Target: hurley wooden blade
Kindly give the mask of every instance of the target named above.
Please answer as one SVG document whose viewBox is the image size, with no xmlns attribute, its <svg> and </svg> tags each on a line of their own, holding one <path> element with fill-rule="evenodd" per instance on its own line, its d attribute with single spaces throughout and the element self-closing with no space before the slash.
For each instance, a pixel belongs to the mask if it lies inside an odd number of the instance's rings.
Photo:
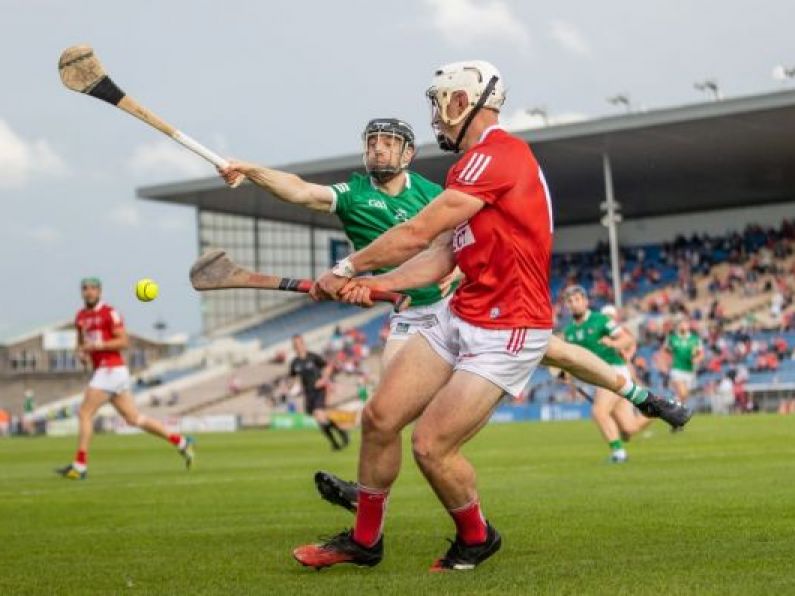
<svg viewBox="0 0 795 596">
<path fill-rule="evenodd" d="M 83 44 L 70 47 L 62 52 L 58 66 L 61 80 L 66 87 L 77 92 L 87 94 L 117 106 L 125 94 L 110 78 L 90 45 Z"/>
<path fill-rule="evenodd" d="M 197 290 L 217 289 L 226 287 L 240 276 L 242 269 L 230 259 L 222 249 L 209 250 L 195 262 L 190 271 L 190 279 L 193 286 Z"/>
<path fill-rule="evenodd" d="M 102 65 L 90 45 L 83 44 L 70 47 L 64 50 L 60 57 L 58 65 L 60 76 L 63 83 L 69 89 L 82 93 L 88 93 L 107 75 Z"/>
</svg>

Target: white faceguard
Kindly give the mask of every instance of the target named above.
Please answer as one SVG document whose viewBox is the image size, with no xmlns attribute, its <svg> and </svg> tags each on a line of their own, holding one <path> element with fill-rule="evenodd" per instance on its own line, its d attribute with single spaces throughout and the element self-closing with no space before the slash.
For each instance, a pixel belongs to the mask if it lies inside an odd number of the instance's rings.
<svg viewBox="0 0 795 596">
<path fill-rule="evenodd" d="M 500 110 L 505 100 L 505 88 L 500 74 L 496 67 L 486 61 L 475 60 L 451 63 L 443 66 L 436 70 L 430 86 L 426 93 L 432 105 L 434 122 L 440 121 L 449 126 L 455 126 L 462 122 L 476 106 L 493 77 L 497 77 L 497 82 L 482 106 L 496 111 Z M 456 118 L 450 118 L 446 110 L 453 94 L 458 91 L 466 92 L 469 107 Z"/>
</svg>

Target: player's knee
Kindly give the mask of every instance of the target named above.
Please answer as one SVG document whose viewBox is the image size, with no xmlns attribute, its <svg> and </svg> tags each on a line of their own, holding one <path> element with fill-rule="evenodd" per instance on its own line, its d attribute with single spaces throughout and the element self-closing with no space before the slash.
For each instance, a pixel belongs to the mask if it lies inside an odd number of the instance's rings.
<svg viewBox="0 0 795 596">
<path fill-rule="evenodd" d="M 412 451 L 415 461 L 422 467 L 426 467 L 441 460 L 444 456 L 446 452 L 440 440 L 429 432 L 415 431 L 412 435 Z"/>
<path fill-rule="evenodd" d="M 392 434 L 399 431 L 391 421 L 391 417 L 387 411 L 382 407 L 372 404 L 375 402 L 368 402 L 365 407 L 362 414 L 362 431 L 368 434 L 379 434 L 383 435 Z"/>
<path fill-rule="evenodd" d="M 132 414 L 124 414 L 123 418 L 125 422 L 128 426 L 139 427 L 143 426 L 146 421 L 146 417 L 141 414 L 136 413 Z"/>
</svg>

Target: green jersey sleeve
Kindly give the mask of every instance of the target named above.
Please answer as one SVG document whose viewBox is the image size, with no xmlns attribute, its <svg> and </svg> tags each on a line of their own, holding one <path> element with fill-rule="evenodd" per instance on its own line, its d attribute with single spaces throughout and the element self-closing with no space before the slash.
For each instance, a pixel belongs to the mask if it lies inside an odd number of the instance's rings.
<svg viewBox="0 0 795 596">
<path fill-rule="evenodd" d="M 343 216 L 349 211 L 353 194 L 352 187 L 353 179 L 348 180 L 350 181 L 333 184 L 328 187 L 333 194 L 332 204 L 330 210 L 331 213 L 335 213 L 339 216 Z"/>
</svg>

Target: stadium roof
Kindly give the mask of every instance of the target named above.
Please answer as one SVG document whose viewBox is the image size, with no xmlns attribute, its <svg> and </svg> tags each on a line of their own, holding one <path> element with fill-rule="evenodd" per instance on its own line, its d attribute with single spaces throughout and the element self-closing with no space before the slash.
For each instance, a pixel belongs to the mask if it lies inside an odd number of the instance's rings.
<svg viewBox="0 0 795 596">
<path fill-rule="evenodd" d="M 793 201 L 795 195 L 795 90 L 644 112 L 631 113 L 570 124 L 521 131 L 516 133 L 531 144 L 552 190 L 558 225 L 598 222 L 600 217 L 600 204 L 604 199 L 603 154 L 610 155 L 616 195 L 626 219 Z M 335 228 L 339 227 L 336 218 L 287 205 L 248 184 L 230 191 L 219 178 L 208 178 L 137 189 L 140 198 L 194 206 L 208 210 Z M 346 179 L 351 171 L 363 168 L 359 154 L 281 166 L 287 170 L 319 183 L 335 183 Z M 455 157 L 441 152 L 435 145 L 422 145 L 412 169 L 440 183 Z"/>
</svg>

